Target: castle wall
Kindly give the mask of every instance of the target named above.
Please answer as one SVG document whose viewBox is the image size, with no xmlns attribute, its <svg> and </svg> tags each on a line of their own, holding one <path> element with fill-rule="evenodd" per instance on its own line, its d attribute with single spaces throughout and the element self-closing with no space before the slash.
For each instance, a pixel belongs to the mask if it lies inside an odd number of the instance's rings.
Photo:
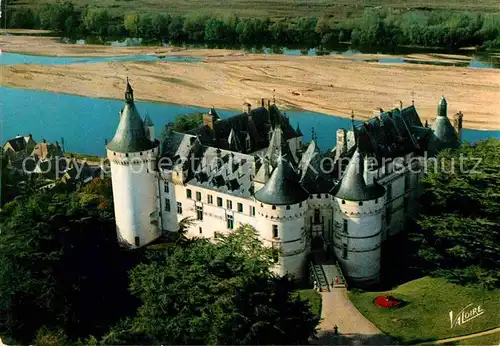
<svg viewBox="0 0 500 346">
<path fill-rule="evenodd" d="M 343 269 L 345 275 L 353 281 L 363 283 L 373 283 L 378 282 L 379 278 L 382 235 L 382 214 L 385 202 L 384 198 L 370 201 L 358 202 L 346 201 L 333 197 L 332 200 L 335 217 L 334 250 L 339 263 Z"/>
<path fill-rule="evenodd" d="M 158 238 L 161 234 L 158 224 L 160 222 L 158 212 L 158 181 L 154 170 L 158 147 L 142 152 L 125 154 L 113 152 L 108 150 L 107 154 L 110 161 L 112 180 L 115 217 L 117 230 L 119 237 L 122 241 L 134 246 L 142 246 Z"/>
<path fill-rule="evenodd" d="M 319 194 L 312 194 L 308 200 L 307 199 L 308 209 L 306 215 L 305 222 L 306 228 L 312 237 L 322 237 L 325 241 L 324 245 L 326 250 L 327 243 L 333 243 L 333 215 L 330 196 L 328 193 L 323 193 Z"/>
<path fill-rule="evenodd" d="M 276 274 L 281 275 L 289 274 L 297 278 L 303 278 L 306 273 L 307 267 L 307 248 L 306 229 L 304 224 L 304 220 L 307 209 L 307 204 L 305 200 L 304 202 L 298 204 L 287 206 L 273 206 L 256 202 L 257 206 L 257 229 L 265 245 L 281 249 L 282 254 L 273 270 Z"/>
</svg>

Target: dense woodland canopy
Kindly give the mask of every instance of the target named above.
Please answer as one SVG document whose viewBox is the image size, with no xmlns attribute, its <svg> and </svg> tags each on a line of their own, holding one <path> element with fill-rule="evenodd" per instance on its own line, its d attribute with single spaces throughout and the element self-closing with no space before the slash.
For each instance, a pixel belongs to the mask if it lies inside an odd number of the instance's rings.
<svg viewBox="0 0 500 346">
<path fill-rule="evenodd" d="M 476 46 L 490 48 L 500 46 L 500 14 L 445 10 L 412 10 L 404 12 L 374 8 L 366 9 L 362 17 L 348 17 L 340 19 L 331 17 L 313 17 L 272 19 L 260 17 L 250 18 L 240 18 L 236 15 L 228 14 L 215 17 L 201 13 L 182 16 L 158 12 L 152 13 L 128 13 L 121 17 L 112 16 L 106 9 L 91 7 L 77 8 L 69 2 L 42 5 L 36 10 L 23 7 L 15 7 L 7 12 L 7 26 L 13 28 L 36 28 L 53 30 L 68 36 L 98 35 L 102 37 L 140 37 L 150 42 L 199 43 L 222 45 L 246 44 L 251 45 L 297 45 L 307 48 L 320 46 L 327 47 L 342 42 L 349 42 L 355 46 L 395 47 L 405 45 L 453 48 Z"/>
<path fill-rule="evenodd" d="M 252 228 L 242 228 L 215 243 L 202 239 L 187 239 L 184 231 L 190 220 L 181 222 L 177 240 L 151 246 L 146 249 L 132 250 L 118 246 L 112 213 L 113 207 L 110 179 L 97 179 L 77 192 L 32 191 L 28 190 L 3 206 L 0 219 L 0 335 L 7 344 L 148 344 L 304 344 L 314 333 L 319 318 L 312 313 L 308 302 L 291 294 L 295 287 L 289 279 L 274 277 L 269 270 L 274 258 L 274 250 L 264 248 Z"/>
<path fill-rule="evenodd" d="M 419 228 L 409 235 L 418 251 L 418 266 L 426 273 L 444 277 L 452 282 L 460 284 L 480 285 L 484 287 L 500 287 L 500 140 L 490 139 L 473 145 L 466 143 L 459 150 L 440 152 L 438 170 L 430 169 L 423 183 L 426 191 L 421 198 L 422 208 L 418 222 Z"/>
</svg>

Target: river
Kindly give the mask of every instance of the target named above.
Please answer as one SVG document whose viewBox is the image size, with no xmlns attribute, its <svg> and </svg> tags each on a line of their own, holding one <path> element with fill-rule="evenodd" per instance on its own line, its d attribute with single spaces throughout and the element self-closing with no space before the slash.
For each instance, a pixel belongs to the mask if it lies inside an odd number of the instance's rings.
<svg viewBox="0 0 500 346">
<path fill-rule="evenodd" d="M 111 140 L 115 132 L 119 119 L 119 112 L 123 105 L 123 100 L 111 100 L 5 87 L 0 87 L 0 108 L 2 123 L 2 143 L 18 134 L 22 135 L 33 134 L 36 140 L 45 139 L 50 142 L 59 141 L 64 138 L 66 151 L 70 151 L 102 156 L 105 152 L 105 140 Z M 316 133 L 319 147 L 323 150 L 327 150 L 335 146 L 335 133 L 338 128 L 349 128 L 351 124 L 349 119 L 323 114 L 305 111 L 291 110 L 286 112 L 294 126 L 299 124 L 306 141 L 310 140 L 313 127 Z M 31 63 L 50 65 L 124 60 L 133 61 L 140 60 L 151 61 L 161 59 L 150 55 L 110 57 L 52 57 L 5 53 L 0 56 L 0 65 Z M 149 114 L 156 126 L 156 134 L 160 137 L 164 124 L 174 120 L 176 116 L 194 112 L 206 112 L 205 108 L 146 102 L 136 102 L 141 115 Z M 467 129 L 463 130 L 463 140 L 474 141 L 491 137 L 500 138 L 500 131 L 485 131 Z M 217 110 L 223 118 L 239 112 L 233 110 Z M 178 56 L 175 61 L 197 61 Z"/>
</svg>

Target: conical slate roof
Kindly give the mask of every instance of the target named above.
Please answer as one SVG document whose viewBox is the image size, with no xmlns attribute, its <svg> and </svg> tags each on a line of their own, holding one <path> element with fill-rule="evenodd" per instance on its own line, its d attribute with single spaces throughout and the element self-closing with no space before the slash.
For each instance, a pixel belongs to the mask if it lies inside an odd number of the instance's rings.
<svg viewBox="0 0 500 346">
<path fill-rule="evenodd" d="M 282 158 L 278 163 L 277 167 L 275 168 L 266 184 L 253 195 L 260 202 L 271 205 L 289 205 L 296 204 L 308 199 L 309 195 L 300 184 L 298 176 L 289 163 Z"/>
<path fill-rule="evenodd" d="M 147 113 L 146 114 L 144 120 L 144 126 L 150 127 L 148 126 L 154 126 L 154 125 L 151 119 Z"/>
<path fill-rule="evenodd" d="M 451 123 L 447 115 L 447 102 L 443 96 L 438 106 L 438 115 L 432 127 L 434 134 L 439 141 L 437 149 L 451 148 L 455 148 L 460 145 L 460 141 L 456 130 Z"/>
<path fill-rule="evenodd" d="M 143 121 L 133 101 L 133 91 L 128 81 L 125 96 L 126 102 L 121 114 L 120 121 L 114 137 L 107 145 L 107 150 L 123 153 L 127 153 L 145 151 L 155 147 L 155 143 L 149 140 L 146 134 Z"/>
<path fill-rule="evenodd" d="M 351 201 L 363 201 L 376 199 L 385 195 L 385 188 L 375 182 L 371 185 L 367 186 L 363 176 L 364 163 L 363 156 L 357 148 L 352 157 L 340 182 L 332 189 L 331 194 L 338 198 Z"/>
</svg>

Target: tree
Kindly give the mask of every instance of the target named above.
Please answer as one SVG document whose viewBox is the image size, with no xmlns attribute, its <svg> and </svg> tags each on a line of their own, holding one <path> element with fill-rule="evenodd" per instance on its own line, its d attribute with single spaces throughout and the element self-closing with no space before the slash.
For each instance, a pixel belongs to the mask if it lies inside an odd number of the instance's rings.
<svg viewBox="0 0 500 346">
<path fill-rule="evenodd" d="M 180 115 L 176 117 L 172 125 L 172 130 L 174 131 L 183 133 L 193 129 L 199 126 L 202 122 L 203 117 L 203 113 L 192 113 L 190 114 Z"/>
<path fill-rule="evenodd" d="M 4 206 L 0 222 L 0 316 L 0 335 L 13 338 L 15 343 L 30 344 L 37 337 L 39 341 L 86 338 L 90 335 L 100 336 L 122 317 L 135 311 L 135 300 L 127 291 L 127 265 L 123 264 L 128 254 L 119 248 L 113 219 L 102 215 L 99 211 L 82 202 L 78 194 L 55 194 L 51 192 L 37 192 L 31 195 L 22 196 Z"/>
<path fill-rule="evenodd" d="M 108 13 L 105 9 L 91 8 L 87 8 L 83 15 L 83 24 L 86 30 L 91 33 L 97 34 L 103 36 L 107 35 L 110 22 L 110 17 Z"/>
<path fill-rule="evenodd" d="M 498 270 L 500 264 L 500 194 L 500 140 L 491 139 L 474 144 L 464 144 L 460 150 L 441 152 L 437 160 L 443 164 L 442 169 L 430 172 L 423 181 L 425 191 L 422 197 L 422 209 L 418 221 L 420 229 L 411 233 L 410 238 L 418 249 L 419 266 L 427 273 L 446 277 L 453 282 L 464 284 L 478 284 L 488 287 L 500 287 L 500 274 Z M 478 166 L 474 167 L 478 160 L 481 160 Z"/>
<path fill-rule="evenodd" d="M 181 247 L 171 246 L 149 263 L 142 263 L 132 270 L 130 289 L 142 302 L 136 317 L 124 320 L 113 328 L 102 340 L 106 344 L 306 344 L 309 337 L 314 335 L 317 322 L 306 301 L 291 295 L 293 285 L 288 277 L 278 278 L 272 275 L 270 269 L 274 264 L 273 258 L 274 250 L 263 246 L 257 237 L 256 231 L 249 226 L 243 226 L 226 236 L 221 235 L 215 244 L 206 239 L 198 239 Z"/>
<path fill-rule="evenodd" d="M 138 18 L 137 14 L 129 14 L 124 16 L 124 27 L 131 36 L 136 36 L 138 32 Z"/>
</svg>

